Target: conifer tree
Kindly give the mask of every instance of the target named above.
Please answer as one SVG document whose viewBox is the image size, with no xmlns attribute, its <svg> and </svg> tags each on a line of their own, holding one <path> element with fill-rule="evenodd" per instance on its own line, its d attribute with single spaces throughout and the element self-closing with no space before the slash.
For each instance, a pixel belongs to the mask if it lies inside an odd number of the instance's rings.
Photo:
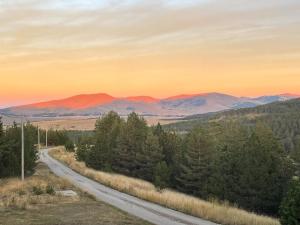
<svg viewBox="0 0 300 225">
<path fill-rule="evenodd" d="M 0 116 L 0 138 L 2 138 L 4 134 L 3 125 L 2 119 Z"/>
<path fill-rule="evenodd" d="M 185 146 L 183 160 L 180 166 L 180 171 L 177 179 L 179 183 L 178 189 L 188 193 L 201 197 L 205 198 L 208 194 L 209 178 L 211 174 L 211 169 L 214 152 L 214 147 L 213 142 L 209 136 L 201 129 L 197 128 L 192 131 L 188 135 L 185 141 Z"/>
<path fill-rule="evenodd" d="M 280 207 L 280 221 L 282 225 L 300 225 L 300 181 L 299 177 L 295 177 L 291 182 L 289 190 L 287 194 L 283 200 Z"/>
<path fill-rule="evenodd" d="M 235 201 L 242 207 L 260 212 L 271 214 L 277 214 L 279 206 L 289 180 L 293 174 L 292 163 L 287 157 L 282 147 L 276 139 L 270 129 L 260 123 L 255 128 L 252 134 L 245 145 L 243 151 L 240 152 L 239 161 L 236 166 L 236 168 L 239 173 L 239 178 L 236 182 L 236 186 L 233 186 L 233 190 L 236 194 L 236 198 Z"/>
<path fill-rule="evenodd" d="M 179 163 L 181 156 L 182 145 L 182 141 L 179 135 L 178 136 L 175 132 L 169 131 L 164 131 L 159 122 L 157 126 L 153 127 L 153 133 L 158 137 L 160 146 L 162 147 L 163 157 L 163 159 L 166 164 L 168 168 L 169 176 L 170 176 L 168 180 L 169 184 L 167 185 L 170 186 L 175 187 L 176 183 L 177 182 L 175 177 L 178 175 L 179 171 Z"/>
<path fill-rule="evenodd" d="M 170 170 L 167 165 L 165 161 L 162 161 L 157 164 L 154 170 L 154 185 L 159 189 L 163 189 L 169 186 L 170 182 Z"/>
<path fill-rule="evenodd" d="M 138 151 L 136 155 L 136 161 L 137 167 L 136 176 L 143 179 L 150 181 L 154 181 L 154 171 L 156 167 L 163 159 L 162 149 L 159 144 L 158 138 L 150 131 L 148 134 L 143 147 L 142 151 Z"/>
<path fill-rule="evenodd" d="M 112 168 L 112 166 L 115 155 L 114 154 L 114 150 L 117 146 L 117 140 L 120 134 L 121 123 L 123 122 L 119 115 L 114 112 L 109 112 L 108 114 L 97 120 L 96 125 L 95 132 L 95 136 L 96 142 L 95 147 L 91 149 L 87 158 L 87 164 L 92 167 L 96 169 L 108 170 L 109 172 Z"/>
<path fill-rule="evenodd" d="M 21 171 L 21 130 L 15 122 L 12 127 L 7 129 L 5 132 L 2 129 L 2 134 L 0 138 L 0 177 L 19 176 Z M 28 123 L 24 125 L 25 145 L 24 157 L 25 167 L 25 173 L 32 172 L 36 164 L 37 156 L 37 150 L 35 146 L 37 138 L 37 129 Z"/>
<path fill-rule="evenodd" d="M 115 170 L 119 172 L 133 176 L 137 176 L 140 168 L 140 164 L 138 161 L 137 155 L 142 154 L 141 152 L 143 151 L 147 137 L 148 132 L 148 128 L 145 120 L 141 117 L 139 117 L 136 113 L 132 113 L 128 115 L 126 123 L 121 127 L 120 131 L 120 135 L 117 142 L 118 142 L 116 150 L 116 160 L 114 164 L 115 166 Z"/>
</svg>

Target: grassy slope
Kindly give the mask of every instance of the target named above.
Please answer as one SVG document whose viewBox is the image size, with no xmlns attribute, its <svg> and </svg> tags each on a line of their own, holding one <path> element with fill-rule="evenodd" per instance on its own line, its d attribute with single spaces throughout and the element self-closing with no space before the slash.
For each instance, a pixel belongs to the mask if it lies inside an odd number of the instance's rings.
<svg viewBox="0 0 300 225">
<path fill-rule="evenodd" d="M 99 182 L 105 185 L 115 189 L 151 202 L 153 202 L 179 211 L 205 219 L 226 225 L 280 225 L 279 221 L 270 217 L 260 216 L 231 206 L 225 203 L 223 204 L 215 202 L 207 202 L 200 199 L 169 190 L 157 191 L 151 183 L 145 181 L 116 174 L 112 174 L 94 170 L 86 167 L 84 163 L 76 161 L 73 153 L 66 152 L 62 148 L 58 148 L 50 151 L 50 155 L 64 163 L 74 170 L 83 175 Z"/>
<path fill-rule="evenodd" d="M 17 178 L 0 180 L 0 225 L 42 225 L 72 225 L 76 224 L 93 225 L 121 225 L 125 224 L 132 225 L 146 225 L 150 224 L 135 217 L 129 215 L 103 203 L 94 200 L 74 187 L 68 182 L 53 175 L 45 165 L 40 163 L 37 168 L 37 173 L 33 176 L 26 179 L 25 183 L 20 182 Z M 44 194 L 38 196 L 32 193 L 33 186 L 43 189 L 49 184 L 55 187 L 55 189 L 71 189 L 76 191 L 80 196 L 73 198 Z"/>
</svg>

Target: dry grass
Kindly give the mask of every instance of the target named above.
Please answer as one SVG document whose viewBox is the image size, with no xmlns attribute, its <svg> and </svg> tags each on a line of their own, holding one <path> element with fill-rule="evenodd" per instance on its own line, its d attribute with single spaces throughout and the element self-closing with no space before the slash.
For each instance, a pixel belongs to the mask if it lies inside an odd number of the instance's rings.
<svg viewBox="0 0 300 225">
<path fill-rule="evenodd" d="M 81 117 L 68 117 L 70 118 L 54 119 L 50 119 L 38 121 L 33 121 L 32 123 L 33 125 L 37 125 L 41 128 L 43 129 L 72 130 L 80 130 L 87 131 L 94 130 L 97 118 Z M 175 118 L 171 120 L 169 117 L 150 116 L 146 116 L 144 117 L 149 125 L 154 125 L 158 123 L 159 121 L 162 125 L 176 122 L 179 121 Z"/>
<path fill-rule="evenodd" d="M 81 174 L 119 191 L 124 192 L 142 199 L 162 205 L 185 213 L 222 224 L 227 225 L 280 225 L 279 221 L 270 217 L 262 216 L 252 213 L 233 207 L 226 203 L 210 202 L 204 201 L 200 199 L 176 192 L 168 190 L 165 190 L 161 192 L 156 189 L 151 183 L 141 180 L 120 175 L 102 172 L 87 168 L 84 163 L 76 161 L 73 153 L 68 153 L 62 148 L 57 148 L 50 151 L 50 155 L 66 164 L 71 168 Z"/>
<path fill-rule="evenodd" d="M 47 192 L 47 187 L 53 190 L 62 190 L 66 189 L 71 186 L 66 180 L 60 179 L 49 173 L 45 173 L 42 167 L 46 166 L 41 164 L 37 166 L 40 167 L 39 172 L 28 178 L 27 177 L 23 183 L 20 179 L 14 178 L 4 179 L 0 181 L 0 208 L 10 208 L 25 209 L 32 208 L 39 204 L 50 204 L 60 202 L 69 202 L 78 201 L 77 197 L 72 198 L 68 197 L 59 196 L 54 193 Z"/>
</svg>

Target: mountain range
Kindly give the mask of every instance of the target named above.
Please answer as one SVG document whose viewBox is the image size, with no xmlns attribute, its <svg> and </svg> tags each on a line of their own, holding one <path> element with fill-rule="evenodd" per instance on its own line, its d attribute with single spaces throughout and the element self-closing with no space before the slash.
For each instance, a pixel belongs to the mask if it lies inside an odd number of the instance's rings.
<svg viewBox="0 0 300 225">
<path fill-rule="evenodd" d="M 73 116 L 98 116 L 113 110 L 122 115 L 126 115 L 134 111 L 145 116 L 149 115 L 158 116 L 186 116 L 196 114 L 201 114 L 210 112 L 214 112 L 232 109 L 247 108 L 253 107 L 279 101 L 284 101 L 296 98 L 300 98 L 300 95 L 288 94 L 284 94 L 269 96 L 263 96 L 254 98 L 246 97 L 240 97 L 219 93 L 208 93 L 188 95 L 180 95 L 162 99 L 155 98 L 148 96 L 114 97 L 110 95 L 102 93 L 97 94 L 89 94 L 73 96 L 69 98 L 13 107 L 2 109 L 0 110 L 0 114 L 17 116 L 44 117 Z"/>
</svg>

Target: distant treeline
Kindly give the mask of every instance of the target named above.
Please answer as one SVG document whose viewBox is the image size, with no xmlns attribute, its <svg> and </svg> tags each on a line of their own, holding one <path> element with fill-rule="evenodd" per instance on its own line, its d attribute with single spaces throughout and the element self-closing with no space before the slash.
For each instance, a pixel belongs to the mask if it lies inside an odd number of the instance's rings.
<svg viewBox="0 0 300 225">
<path fill-rule="evenodd" d="M 100 170 L 119 173 L 147 180 L 154 183 L 158 188 L 169 187 L 205 199 L 212 199 L 225 200 L 236 204 L 242 208 L 261 213 L 273 215 L 277 215 L 281 201 L 287 190 L 290 181 L 296 170 L 296 162 L 288 156 L 282 145 L 277 139 L 270 128 L 262 122 L 250 127 L 236 122 L 220 123 L 215 123 L 204 126 L 198 126 L 184 135 L 180 135 L 174 132 L 164 130 L 160 125 L 148 127 L 145 120 L 135 113 L 130 114 L 126 120 L 122 119 L 117 113 L 111 112 L 97 120 L 94 135 L 80 139 L 76 153 L 77 159 L 85 162 L 90 167 Z"/>
<path fill-rule="evenodd" d="M 196 125 L 200 125 L 202 126 L 208 123 L 213 123 L 216 121 L 219 123 L 226 123 L 235 122 L 251 127 L 255 126 L 255 124 L 260 123 L 268 124 L 268 125 L 272 130 L 276 138 L 278 138 L 287 152 L 292 154 L 296 153 L 300 140 L 300 99 L 291 100 L 282 102 L 275 102 L 270 104 L 259 106 L 252 108 L 248 108 L 235 110 L 231 110 L 223 112 L 212 113 L 201 115 L 196 115 L 187 117 L 185 121 L 183 121 L 165 126 L 166 129 L 175 130 L 180 132 L 185 131 L 190 131 Z"/>
<path fill-rule="evenodd" d="M 68 131 L 64 130 L 55 130 L 51 129 L 47 131 L 47 140 L 48 146 L 65 146 L 65 148 L 69 151 L 74 151 L 74 143 L 71 138 Z M 46 131 L 44 130 L 40 130 L 40 135 L 41 145 L 45 145 L 46 143 Z"/>
</svg>

